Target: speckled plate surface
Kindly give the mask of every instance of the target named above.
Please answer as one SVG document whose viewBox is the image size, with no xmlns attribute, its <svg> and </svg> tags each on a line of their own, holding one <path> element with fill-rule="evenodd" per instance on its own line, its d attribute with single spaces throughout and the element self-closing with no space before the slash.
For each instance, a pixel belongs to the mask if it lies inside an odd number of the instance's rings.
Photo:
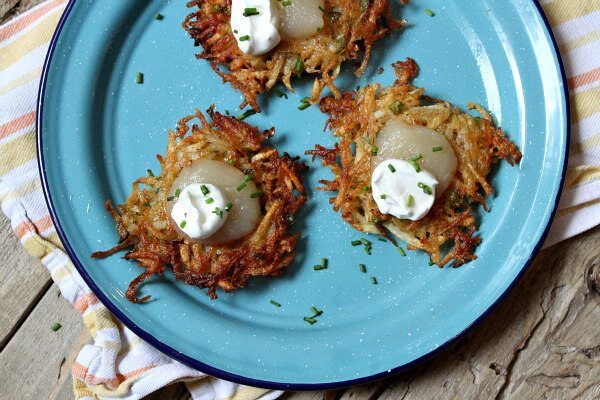
<svg viewBox="0 0 600 400">
<path fill-rule="evenodd" d="M 278 127 L 274 143 L 293 155 L 300 155 L 313 167 L 308 176 L 309 200 L 295 227 L 303 232 L 295 262 L 280 279 L 254 279 L 246 289 L 210 301 L 203 290 L 176 282 L 170 273 L 144 284 L 141 294 L 152 294 L 153 300 L 140 306 L 129 303 L 122 294 L 141 268 L 116 256 L 103 260 L 90 260 L 90 253 L 113 246 L 117 239 L 113 222 L 102 207 L 105 199 L 124 202 L 133 181 L 149 168 L 159 169 L 154 155 L 165 151 L 168 130 L 183 116 L 214 103 L 219 110 L 235 110 L 242 98 L 193 55 L 197 50 L 179 25 L 187 12 L 184 1 L 77 1 L 69 4 L 51 48 L 42 83 L 38 121 L 40 168 L 54 221 L 67 250 L 86 282 L 119 319 L 150 343 L 180 361 L 214 375 L 250 385 L 299 389 L 333 388 L 373 380 L 404 369 L 436 353 L 480 319 L 497 303 L 522 273 L 541 245 L 561 191 L 568 140 L 568 107 L 560 63 L 552 39 L 534 1 L 508 0 L 422 2 L 415 0 L 401 12 L 411 26 L 377 44 L 367 73 L 356 81 L 348 69 L 338 84 L 347 88 L 375 81 L 388 85 L 394 81 L 391 63 L 410 55 L 422 68 L 415 85 L 426 87 L 429 94 L 463 106 L 471 100 L 487 107 L 523 152 L 522 164 L 513 168 L 503 163 L 494 173 L 490 213 L 481 213 L 479 259 L 458 269 L 430 267 L 425 253 L 411 252 L 404 258 L 389 244 L 373 239 L 373 255 L 368 256 L 361 247 L 351 247 L 350 241 L 364 236 L 348 227 L 327 203 L 328 195 L 314 190 L 318 179 L 327 178 L 330 173 L 302 155 L 316 143 L 332 144 L 332 137 L 322 131 L 326 117 L 314 106 L 299 112 L 297 104 L 309 92 L 310 80 L 296 83 L 297 93 L 286 98 L 262 98 L 264 112 L 247 120 L 261 128 Z M 325 311 L 314 326 L 303 321 L 312 305 Z M 311 269 L 323 257 L 329 258 L 329 269 L 320 272 Z M 144 84 L 135 84 L 136 72 L 144 72 Z M 369 273 L 360 273 L 358 263 L 365 263 Z M 426 6 L 436 12 L 432 18 L 423 11 Z M 153 18 L 158 11 L 166 17 L 161 22 Z M 269 304 L 270 298 L 282 304 L 280 309 Z M 386 68 L 381 76 L 375 72 L 379 66 Z M 369 277 L 375 276 L 379 283 L 373 286 Z"/>
</svg>

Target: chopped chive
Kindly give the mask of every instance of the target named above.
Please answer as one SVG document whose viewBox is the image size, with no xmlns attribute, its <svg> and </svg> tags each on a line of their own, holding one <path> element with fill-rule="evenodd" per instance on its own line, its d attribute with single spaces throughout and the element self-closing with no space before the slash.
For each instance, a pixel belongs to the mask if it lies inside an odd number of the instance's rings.
<svg viewBox="0 0 600 400">
<path fill-rule="evenodd" d="M 362 188 L 363 191 L 368 191 L 370 188 L 370 186 L 366 185 L 365 184 Z"/>
<path fill-rule="evenodd" d="M 279 98 L 284 97 L 286 99 L 288 98 L 287 94 L 286 94 L 282 92 L 276 87 L 275 87 L 271 89 Z"/>
<path fill-rule="evenodd" d="M 431 9 L 427 8 L 424 11 L 425 13 L 431 17 L 433 17 L 435 14 Z"/>
<path fill-rule="evenodd" d="M 422 189 L 424 193 L 429 194 L 427 195 L 432 195 L 432 188 L 427 185 L 421 182 L 418 182 L 418 187 Z"/>
<path fill-rule="evenodd" d="M 185 220 L 180 223 L 180 228 L 182 229 L 186 226 L 187 222 Z"/>
<path fill-rule="evenodd" d="M 202 191 L 203 195 L 207 195 L 209 192 L 209 190 L 206 185 L 201 185 L 201 193 Z"/>
<path fill-rule="evenodd" d="M 236 187 L 237 191 L 241 191 L 242 190 L 247 186 L 246 183 L 242 182 L 244 183 L 241 183 L 237 188 Z"/>
<path fill-rule="evenodd" d="M 239 30 L 235 29 L 232 31 L 236 34 L 239 32 L 237 31 Z"/>
<path fill-rule="evenodd" d="M 319 5 L 319 7 L 318 7 L 320 11 L 325 12 L 324 8 L 323 7 Z"/>
<path fill-rule="evenodd" d="M 226 205 L 225 210 L 226 212 L 230 212 L 233 206 L 234 205 L 230 202 L 229 201 Z"/>
<path fill-rule="evenodd" d="M 377 155 L 378 154 L 378 150 L 379 150 L 377 146 L 373 145 L 372 146 L 371 145 L 372 149 L 372 150 L 370 154 L 373 156 Z"/>
<path fill-rule="evenodd" d="M 311 324 L 312 325 L 317 322 L 314 318 L 308 317 L 304 317 L 303 320 Z"/>
<path fill-rule="evenodd" d="M 400 256 L 404 256 L 402 257 L 406 256 L 406 254 L 402 247 L 397 247 L 398 252 L 402 255 Z"/>
<path fill-rule="evenodd" d="M 273 300 L 270 300 L 270 304 L 271 304 L 277 307 L 281 307 L 281 304 Z"/>
<path fill-rule="evenodd" d="M 384 238 L 379 237 L 378 240 L 382 242 L 386 242 L 388 241 Z"/>
<path fill-rule="evenodd" d="M 475 124 L 476 123 L 479 127 L 480 123 L 481 125 L 482 119 L 481 117 L 474 117 Z"/>
<path fill-rule="evenodd" d="M 422 160 L 422 155 L 419 153 L 410 158 L 410 160 L 415 162 L 420 160 L 421 158 Z"/>
<path fill-rule="evenodd" d="M 263 194 L 262 191 L 259 190 L 251 194 L 251 198 L 255 198 L 259 197 Z"/>
<path fill-rule="evenodd" d="M 417 173 L 421 172 L 421 169 L 418 163 L 414 161 L 411 160 L 407 161 L 411 164 Z"/>
<path fill-rule="evenodd" d="M 371 247 L 369 246 L 365 246 L 364 249 L 367 255 L 371 255 Z"/>
<path fill-rule="evenodd" d="M 139 72 L 136 74 L 136 78 L 135 82 L 138 84 L 142 84 L 144 81 L 144 77 L 143 73 Z"/>
<path fill-rule="evenodd" d="M 328 259 L 324 258 L 322 258 L 321 261 L 321 266 L 325 267 L 325 269 L 328 265 Z"/>
<path fill-rule="evenodd" d="M 209 199 L 208 197 L 205 201 L 206 204 L 212 204 L 214 201 L 214 199 L 209 197 Z"/>
<path fill-rule="evenodd" d="M 429 266 L 431 266 L 435 265 L 435 262 L 434 262 L 430 260 L 429 262 Z"/>
<path fill-rule="evenodd" d="M 370 279 L 372 284 L 377 284 L 377 280 L 376 277 L 372 276 Z"/>
<path fill-rule="evenodd" d="M 382 199 L 386 199 L 387 197 L 387 195 L 385 194 L 383 194 L 379 197 Z"/>
<path fill-rule="evenodd" d="M 310 107 L 311 104 L 309 103 L 302 103 L 301 105 L 297 107 L 299 111 L 300 110 L 303 110 L 309 107 Z"/>
<path fill-rule="evenodd" d="M 314 315 L 310 318 L 314 318 L 321 315 L 324 312 L 316 308 L 312 306 L 311 305 L 310 309 L 313 313 Z"/>
<path fill-rule="evenodd" d="M 284 0 L 283 2 L 282 0 L 282 5 L 284 6 L 288 6 L 292 4 L 292 1 L 290 0 Z"/>
<path fill-rule="evenodd" d="M 414 203 L 414 199 L 412 195 L 409 194 L 406 201 L 406 206 L 408 207 L 412 207 L 413 203 Z"/>
<path fill-rule="evenodd" d="M 393 114 L 397 115 L 403 112 L 406 108 L 402 102 L 400 101 L 395 101 L 389 106 L 390 112 L 391 110 Z"/>
<path fill-rule="evenodd" d="M 367 272 L 366 267 L 365 265 L 361 263 L 360 265 L 359 263 L 359 269 L 362 273 L 366 273 Z"/>
<path fill-rule="evenodd" d="M 388 164 L 388 167 L 391 172 L 394 173 L 396 172 L 396 170 L 392 164 Z"/>
<path fill-rule="evenodd" d="M 169 196 L 165 199 L 168 201 L 172 201 L 174 198 L 174 196 Z"/>
<path fill-rule="evenodd" d="M 181 194 L 181 190 L 179 189 L 180 188 L 176 189 L 175 193 L 175 197 L 179 198 L 180 194 Z"/>
<path fill-rule="evenodd" d="M 151 169 L 147 169 L 147 174 L 152 177 L 153 177 L 155 176 L 152 170 Z"/>
<path fill-rule="evenodd" d="M 257 112 L 252 109 L 248 109 L 250 110 L 246 110 L 244 113 L 237 116 L 236 115 L 236 119 L 240 120 L 241 121 L 252 115 L 257 114 L 255 113 Z"/>
<path fill-rule="evenodd" d="M 439 147 L 434 147 L 432 148 L 432 152 L 438 152 L 443 150 L 443 147 L 441 146 L 437 146 Z"/>
<path fill-rule="evenodd" d="M 214 213 L 220 218 L 224 217 L 223 216 L 223 212 L 219 207 L 215 207 L 214 211 L 213 209 L 213 213 Z"/>
<path fill-rule="evenodd" d="M 228 163 L 230 165 L 232 165 L 236 162 L 233 160 L 229 160 Z"/>
<path fill-rule="evenodd" d="M 252 174 L 246 174 L 245 177 L 244 182 L 248 182 L 254 178 L 254 175 Z"/>
<path fill-rule="evenodd" d="M 158 13 L 156 13 L 154 18 L 157 20 L 163 20 L 164 18 L 164 16 L 162 14 Z"/>
<path fill-rule="evenodd" d="M 322 265 L 318 265 L 318 264 L 313 266 L 313 270 L 317 271 L 327 269 L 327 266 L 325 265 L 326 266 Z"/>
<path fill-rule="evenodd" d="M 360 239 L 361 243 L 362 243 L 367 246 L 370 246 L 372 243 L 368 240 L 364 238 L 362 238 Z"/>
<path fill-rule="evenodd" d="M 351 245 L 353 246 L 357 246 L 363 243 L 359 240 L 353 240 L 352 242 L 351 240 Z"/>
<path fill-rule="evenodd" d="M 248 35 L 244 35 L 239 37 L 239 41 L 248 41 L 250 40 L 250 36 Z"/>
<path fill-rule="evenodd" d="M 249 16 L 258 15 L 259 13 L 259 12 L 256 7 L 249 7 L 244 9 L 243 16 L 247 17 Z"/>
<path fill-rule="evenodd" d="M 55 332 L 56 332 L 60 329 L 62 325 L 60 323 L 56 322 L 51 325 L 51 330 Z"/>
<path fill-rule="evenodd" d="M 294 67 L 294 71 L 296 74 L 298 78 L 300 78 L 304 69 L 304 64 L 302 60 L 298 57 L 295 63 Z"/>
</svg>

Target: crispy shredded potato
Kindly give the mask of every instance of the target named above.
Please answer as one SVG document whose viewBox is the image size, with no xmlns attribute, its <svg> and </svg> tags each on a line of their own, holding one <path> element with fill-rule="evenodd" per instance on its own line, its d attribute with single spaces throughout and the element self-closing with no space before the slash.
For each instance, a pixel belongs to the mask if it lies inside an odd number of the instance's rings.
<svg viewBox="0 0 600 400">
<path fill-rule="evenodd" d="M 495 126 L 492 117 L 482 108 L 475 104 L 469 104 L 469 108 L 478 110 L 482 117 L 473 117 L 447 102 L 425 96 L 423 89 L 412 86 L 410 82 L 418 72 L 417 64 L 409 58 L 404 62 L 398 62 L 393 65 L 398 79 L 391 87 L 383 88 L 377 84 L 368 85 L 357 92 L 344 93 L 339 99 L 332 97 L 324 98 L 320 104 L 321 110 L 329 114 L 328 125 L 339 141 L 332 150 L 318 145 L 306 154 L 321 157 L 322 163 L 332 169 L 334 180 L 323 180 L 321 190 L 336 191 L 336 196 L 330 199 L 335 211 L 340 211 L 344 219 L 359 231 L 382 234 L 389 238 L 388 231 L 409 244 L 409 249 L 421 249 L 429 253 L 431 260 L 441 267 L 450 262 L 456 267 L 476 258 L 474 251 L 481 238 L 474 234 L 476 229 L 474 206 L 477 202 L 487 210 L 485 196 L 491 195 L 492 187 L 486 179 L 493 164 L 504 158 L 511 166 L 520 161 L 521 154 L 514 144 L 510 142 L 501 129 Z M 458 164 L 456 177 L 445 192 L 437 199 L 429 213 L 418 221 L 402 220 L 380 212 L 373 198 L 369 187 L 372 173 L 372 146 L 380 130 L 386 122 L 396 117 L 407 123 L 429 127 L 444 135 L 451 144 L 457 157 Z"/>
<path fill-rule="evenodd" d="M 229 291 L 243 287 L 251 276 L 280 275 L 293 259 L 295 254 L 295 244 L 300 234 L 287 232 L 293 221 L 294 215 L 307 198 L 299 175 L 307 166 L 296 162 L 287 155 L 281 157 L 276 150 L 265 146 L 263 142 L 273 135 L 274 129 L 261 132 L 244 122 L 215 112 L 212 107 L 207 111 L 211 118 L 210 124 L 200 111 L 179 121 L 176 131 L 169 132 L 166 156 L 157 156 L 162 168 L 161 174 L 141 177 L 134 182 L 132 191 L 126 202 L 115 210 L 108 200 L 105 206 L 115 220 L 118 233 L 120 237 L 119 244 L 110 250 L 93 253 L 92 258 L 103 258 L 122 250 L 129 249 L 124 258 L 135 260 L 146 270 L 131 282 L 126 294 L 131 302 L 143 302 L 151 297 L 137 298 L 137 285 L 155 274 L 162 275 L 166 268 L 171 267 L 177 279 L 187 283 L 208 289 L 208 296 L 216 298 L 216 287 Z M 190 242 L 179 236 L 170 222 L 170 217 L 165 210 L 167 202 L 174 200 L 168 197 L 173 182 L 184 168 L 199 159 L 213 159 L 227 162 L 244 172 L 255 176 L 254 180 L 263 193 L 260 199 L 263 214 L 253 233 L 234 242 L 221 245 L 206 245 Z M 199 119 L 200 125 L 191 122 L 195 118 Z"/>
<path fill-rule="evenodd" d="M 291 76 L 300 77 L 303 72 L 320 74 L 313 84 L 311 103 L 319 102 L 321 91 L 327 86 L 335 96 L 339 98 L 339 90 L 334 86 L 334 82 L 340 71 L 341 63 L 346 60 L 357 60 L 362 52 L 362 60 L 355 74 L 360 76 L 367 66 L 373 44 L 387 34 L 401 27 L 406 21 L 394 19 L 388 0 L 325 0 L 324 25 L 322 30 L 309 37 L 291 42 L 281 42 L 273 51 L 261 56 L 250 56 L 243 53 L 239 48 L 230 26 L 231 0 L 192 0 L 187 3 L 188 7 L 196 9 L 184 19 L 183 26 L 197 45 L 201 45 L 204 51 L 196 57 L 208 60 L 213 70 L 245 96 L 241 108 L 249 105 L 258 112 L 260 108 L 257 101 L 258 94 L 269 91 L 280 79 L 292 93 Z M 219 66 L 227 66 L 228 72 L 222 71 Z M 404 5 L 409 0 L 400 0 Z"/>
</svg>

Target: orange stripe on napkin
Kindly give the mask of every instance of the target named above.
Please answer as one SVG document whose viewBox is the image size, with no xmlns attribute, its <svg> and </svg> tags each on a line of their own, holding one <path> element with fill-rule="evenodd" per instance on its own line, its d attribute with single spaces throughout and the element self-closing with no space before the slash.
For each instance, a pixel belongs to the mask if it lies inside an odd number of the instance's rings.
<svg viewBox="0 0 600 400">
<path fill-rule="evenodd" d="M 17 236 L 21 239 L 29 232 L 42 232 L 52 227 L 53 225 L 51 218 L 48 214 L 47 216 L 41 218 L 33 223 L 33 224 L 29 221 L 22 222 L 17 225 L 14 230 Z"/>
<path fill-rule="evenodd" d="M 35 123 L 36 112 L 33 111 L 11 121 L 3 125 L 0 125 L 0 138 L 4 138 L 9 136 L 14 133 L 22 129 Z"/>
<path fill-rule="evenodd" d="M 98 298 L 92 293 L 86 293 L 85 295 L 81 297 L 75 302 L 74 306 L 76 310 L 83 314 L 89 307 L 99 302 Z"/>
<path fill-rule="evenodd" d="M 572 77 L 568 79 L 568 88 L 571 90 L 594 82 L 600 80 L 600 66 L 598 68 L 576 76 Z"/>
</svg>

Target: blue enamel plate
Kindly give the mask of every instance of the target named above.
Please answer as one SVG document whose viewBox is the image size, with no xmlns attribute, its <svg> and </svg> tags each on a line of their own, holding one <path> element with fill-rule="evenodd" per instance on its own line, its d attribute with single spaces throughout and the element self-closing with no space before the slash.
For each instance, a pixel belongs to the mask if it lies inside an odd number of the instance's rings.
<svg viewBox="0 0 600 400">
<path fill-rule="evenodd" d="M 421 71 L 414 85 L 425 87 L 428 94 L 464 107 L 472 100 L 487 108 L 523 153 L 523 161 L 514 168 L 503 162 L 493 173 L 494 194 L 489 200 L 490 212 L 481 212 L 480 243 L 476 260 L 456 269 L 429 266 L 427 254 L 415 250 L 403 258 L 392 245 L 373 238 L 372 256 L 349 243 L 364 236 L 344 223 L 328 204 L 329 194 L 316 190 L 318 180 L 330 178 L 330 172 L 303 154 L 317 144 L 332 145 L 331 133 L 322 131 L 327 117 L 314 106 L 298 111 L 299 100 L 309 93 L 312 79 L 299 80 L 289 98 L 262 97 L 263 112 L 246 120 L 262 129 L 277 127 L 273 143 L 281 150 L 300 157 L 312 167 L 305 181 L 309 198 L 294 227 L 301 232 L 297 257 L 282 277 L 253 279 L 246 288 L 210 301 L 204 290 L 175 281 L 172 273 L 155 277 L 141 287 L 141 295 L 151 294 L 154 299 L 145 304 L 132 304 L 123 297 L 128 284 L 143 269 L 117 255 L 103 260 L 91 260 L 90 253 L 115 246 L 117 239 L 114 223 L 103 207 L 106 198 L 121 204 L 129 194 L 132 182 L 149 169 L 160 170 L 154 155 L 165 152 L 168 131 L 182 117 L 214 104 L 217 110 L 239 113 L 240 94 L 222 82 L 205 61 L 194 58 L 198 50 L 180 25 L 188 12 L 184 1 L 107 1 L 77 0 L 69 4 L 50 47 L 41 87 L 38 116 L 39 163 L 48 204 L 63 244 L 81 275 L 104 304 L 130 329 L 171 357 L 211 375 L 254 386 L 295 390 L 333 388 L 367 382 L 399 372 L 441 351 L 490 312 L 523 273 L 542 244 L 556 207 L 564 176 L 568 143 L 569 117 L 564 75 L 555 44 L 537 2 L 521 0 L 447 1 L 415 1 L 397 12 L 410 23 L 404 30 L 377 43 L 367 72 L 356 80 L 348 64 L 337 84 L 347 89 L 375 81 L 387 86 L 395 80 L 391 64 L 408 56 L 416 60 Z M 304 321 L 312 306 L 324 311 L 313 326 Z M 314 272 L 313 268 L 324 256 L 330 260 L 328 269 Z M 138 71 L 144 74 L 144 84 L 135 84 Z M 358 263 L 366 264 L 367 273 L 360 272 Z M 281 304 L 280 309 L 269 303 L 271 299 Z M 425 7 L 433 9 L 434 17 L 425 12 Z M 154 19 L 159 11 L 165 19 Z"/>
</svg>

